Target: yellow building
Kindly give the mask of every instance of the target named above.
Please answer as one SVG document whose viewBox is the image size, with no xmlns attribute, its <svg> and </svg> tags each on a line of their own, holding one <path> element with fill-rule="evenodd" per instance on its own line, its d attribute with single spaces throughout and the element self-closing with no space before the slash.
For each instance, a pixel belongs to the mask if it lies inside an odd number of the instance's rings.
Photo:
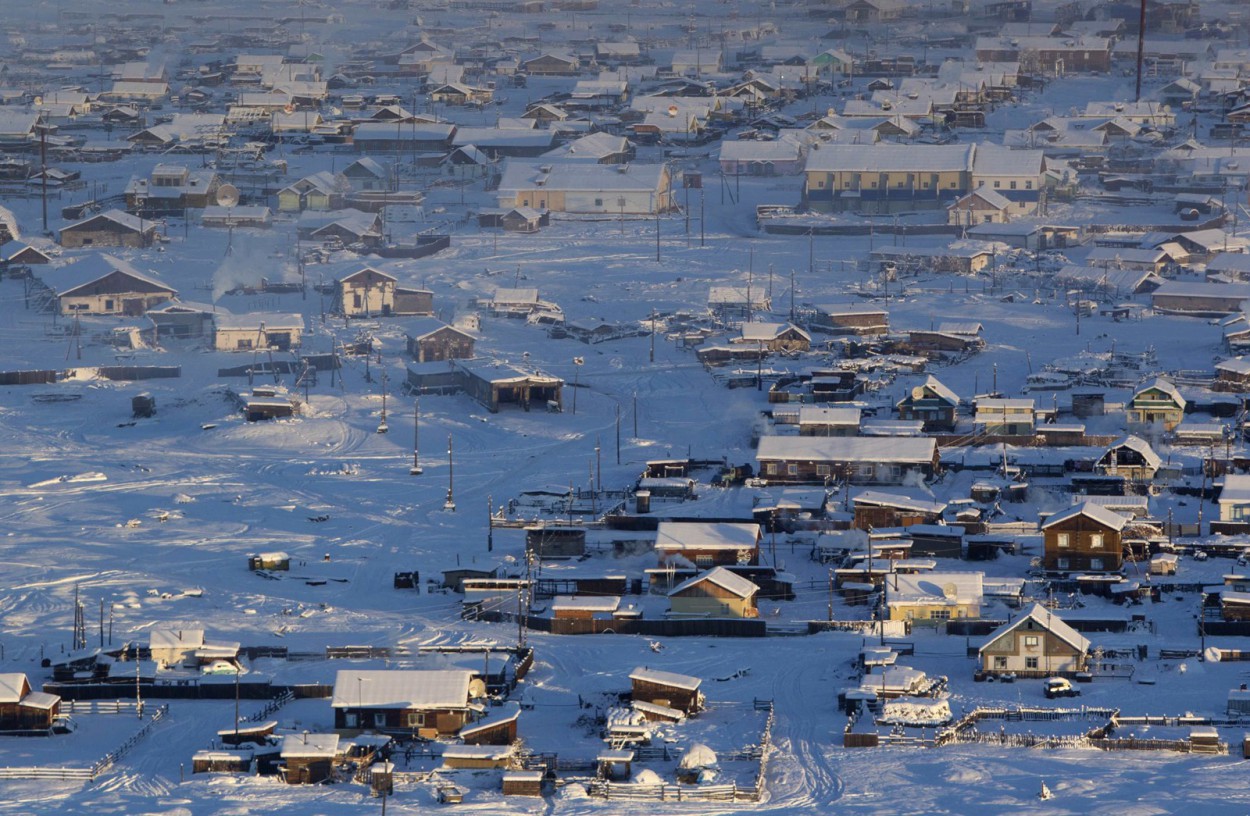
<svg viewBox="0 0 1250 816">
<path fill-rule="evenodd" d="M 890 574 L 885 580 L 885 600 L 890 620 L 927 621 L 937 622 L 954 619 L 979 618 L 983 594 L 983 572 L 931 572 L 916 574 Z"/>
<path fill-rule="evenodd" d="M 975 145 L 903 145 L 879 143 L 875 144 L 841 144 L 823 145 L 809 152 L 805 172 L 804 200 L 813 209 L 829 211 L 851 210 L 870 213 L 888 213 L 908 210 L 941 208 L 969 192 L 972 187 L 972 169 Z"/>
<path fill-rule="evenodd" d="M 671 614 L 686 617 L 757 618 L 756 597 L 759 587 L 749 580 L 723 567 L 717 567 L 682 583 L 669 593 Z"/>
</svg>

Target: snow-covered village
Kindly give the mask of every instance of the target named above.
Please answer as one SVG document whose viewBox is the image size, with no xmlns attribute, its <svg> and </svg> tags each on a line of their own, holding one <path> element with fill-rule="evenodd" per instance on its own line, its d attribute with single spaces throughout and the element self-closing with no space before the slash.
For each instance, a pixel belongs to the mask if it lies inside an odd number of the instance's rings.
<svg viewBox="0 0 1250 816">
<path fill-rule="evenodd" d="M 229 0 L 8 2 L 0 23 L 0 813 L 174 816 L 463 812 L 486 814 L 1135 814 L 1250 813 L 1250 153 L 1250 8 L 1238 0 L 688 0 L 282 0 L 258 5 Z"/>
</svg>

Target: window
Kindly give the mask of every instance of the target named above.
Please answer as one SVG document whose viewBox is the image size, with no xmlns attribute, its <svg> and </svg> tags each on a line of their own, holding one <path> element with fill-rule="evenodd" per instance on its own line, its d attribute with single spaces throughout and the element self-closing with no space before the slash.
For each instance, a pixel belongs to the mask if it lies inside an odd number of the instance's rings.
<svg viewBox="0 0 1250 816">
<path fill-rule="evenodd" d="M 1090 570 L 1100 570 L 1104 569 L 1104 562 L 1102 558 L 1090 558 Z"/>
<path fill-rule="evenodd" d="M 777 473 L 777 467 L 776 463 L 766 463 L 764 467 L 765 474 L 774 475 Z"/>
<path fill-rule="evenodd" d="M 1069 569 L 1069 559 L 1065 558 L 1057 559 L 1056 568 L 1060 570 L 1065 570 Z"/>
<path fill-rule="evenodd" d="M 1024 644 L 1025 648 L 1037 648 L 1039 644 L 1039 636 L 1033 635 L 1026 635 L 1024 638 Z"/>
<path fill-rule="evenodd" d="M 997 189 L 1001 187 L 1001 182 L 997 180 L 996 179 L 993 183 L 994 188 Z"/>
<path fill-rule="evenodd" d="M 1104 541 L 1102 533 L 1090 534 L 1089 542 L 1092 549 L 1102 549 Z"/>
<path fill-rule="evenodd" d="M 708 567 L 713 565 L 713 557 L 709 554 L 697 554 L 694 559 L 696 566 L 703 567 Z"/>
<path fill-rule="evenodd" d="M 822 465 L 816 465 L 816 471 L 817 475 L 822 477 L 826 477 L 831 475 L 831 467 L 828 465 Z"/>
<path fill-rule="evenodd" d="M 1035 657 L 1026 657 L 1025 661 L 1025 665 L 1026 669 L 1035 670 L 1039 668 L 1039 658 Z"/>
<path fill-rule="evenodd" d="M 950 610 L 946 609 L 937 609 L 931 611 L 930 616 L 931 620 L 949 620 L 951 616 Z"/>
<path fill-rule="evenodd" d="M 1029 190 L 1033 189 L 1033 182 L 1030 180 L 1026 180 L 1025 183 L 1025 190 Z"/>
<path fill-rule="evenodd" d="M 383 712 L 375 712 L 373 719 L 375 728 L 385 728 L 387 724 L 386 719 L 386 714 Z"/>
<path fill-rule="evenodd" d="M 1011 181 L 1010 184 L 1010 189 L 1014 190 L 1017 189 L 1017 182 L 1015 181 Z"/>
<path fill-rule="evenodd" d="M 236 348 L 240 350 L 244 350 L 252 348 L 253 344 L 252 339 L 248 338 L 246 339 L 241 339 L 237 340 Z"/>
<path fill-rule="evenodd" d="M 358 723 L 358 714 L 351 712 L 347 712 L 345 715 L 345 727 L 350 728 L 355 728 Z"/>
<path fill-rule="evenodd" d="M 787 474 L 793 476 L 798 475 L 798 468 L 797 464 L 787 464 Z"/>
<path fill-rule="evenodd" d="M 114 311 L 114 303 L 115 303 L 113 299 L 106 299 L 104 303 L 104 307 L 105 311 Z"/>
<path fill-rule="evenodd" d="M 603 199 L 601 198 L 596 198 L 594 201 L 595 207 L 599 207 L 603 206 Z"/>
<path fill-rule="evenodd" d="M 1057 533 L 1055 541 L 1057 548 L 1068 548 L 1070 545 L 1069 533 Z"/>
<path fill-rule="evenodd" d="M 994 656 L 994 669 L 1007 669 L 1007 658 L 1004 656 Z"/>
<path fill-rule="evenodd" d="M 409 712 L 407 716 L 407 722 L 409 727 L 414 728 L 424 727 L 425 723 L 425 716 L 423 712 Z"/>
<path fill-rule="evenodd" d="M 870 187 L 874 189 L 877 188 L 878 184 L 877 181 L 873 181 L 870 183 Z"/>
</svg>

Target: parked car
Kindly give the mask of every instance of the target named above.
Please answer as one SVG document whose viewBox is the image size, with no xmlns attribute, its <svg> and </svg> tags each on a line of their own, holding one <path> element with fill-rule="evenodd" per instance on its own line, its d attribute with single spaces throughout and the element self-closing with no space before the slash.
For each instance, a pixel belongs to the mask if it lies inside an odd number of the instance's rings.
<svg viewBox="0 0 1250 816">
<path fill-rule="evenodd" d="M 1045 681 L 1044 694 L 1049 699 L 1080 696 L 1080 690 L 1074 687 L 1069 680 L 1062 678 L 1051 678 Z"/>
</svg>

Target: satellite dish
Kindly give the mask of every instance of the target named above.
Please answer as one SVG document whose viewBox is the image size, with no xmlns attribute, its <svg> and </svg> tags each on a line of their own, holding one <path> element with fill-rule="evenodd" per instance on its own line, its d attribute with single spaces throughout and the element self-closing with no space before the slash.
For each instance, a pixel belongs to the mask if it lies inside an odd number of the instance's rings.
<svg viewBox="0 0 1250 816">
<path fill-rule="evenodd" d="M 469 688 L 469 695 L 470 699 L 476 699 L 486 697 L 486 686 L 483 680 L 479 678 L 475 678 L 470 681 Z"/>
<path fill-rule="evenodd" d="M 226 183 L 220 186 L 216 194 L 216 201 L 218 205 L 229 208 L 238 204 L 240 199 L 240 194 L 238 188 L 231 184 Z"/>
</svg>

